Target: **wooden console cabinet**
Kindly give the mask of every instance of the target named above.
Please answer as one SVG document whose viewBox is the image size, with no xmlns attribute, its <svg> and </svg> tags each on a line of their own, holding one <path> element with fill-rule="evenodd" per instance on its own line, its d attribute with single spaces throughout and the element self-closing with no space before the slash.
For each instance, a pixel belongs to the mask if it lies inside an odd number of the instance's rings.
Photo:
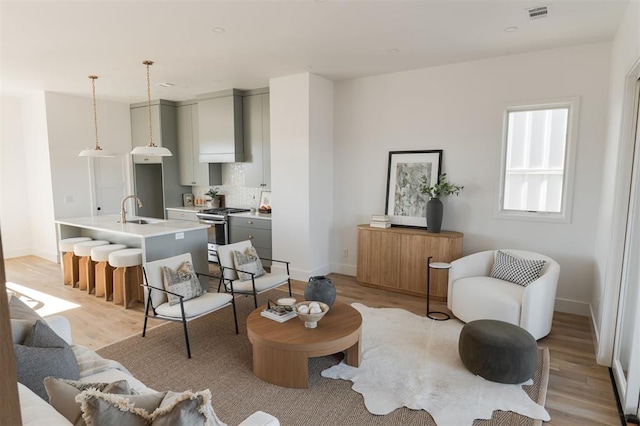
<svg viewBox="0 0 640 426">
<path fill-rule="evenodd" d="M 432 255 L 432 262 L 450 262 L 462 256 L 463 233 L 445 230 L 439 233 L 428 233 L 424 229 L 400 227 L 382 228 L 372 228 L 368 225 L 358 225 L 357 281 L 363 285 L 418 296 L 426 296 L 427 258 Z M 439 300 L 446 300 L 448 288 L 448 269 L 437 270 L 432 268 L 431 273 L 430 297 Z"/>
</svg>

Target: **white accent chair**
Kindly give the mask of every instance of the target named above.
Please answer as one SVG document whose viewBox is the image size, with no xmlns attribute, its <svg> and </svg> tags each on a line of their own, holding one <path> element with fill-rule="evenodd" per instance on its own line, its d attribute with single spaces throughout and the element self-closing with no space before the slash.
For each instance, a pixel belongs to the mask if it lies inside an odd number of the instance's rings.
<svg viewBox="0 0 640 426">
<path fill-rule="evenodd" d="M 239 334 L 235 302 L 232 294 L 206 291 L 200 296 L 186 300 L 181 295 L 164 290 L 162 266 L 177 270 L 186 260 L 193 265 L 190 252 L 169 258 L 148 262 L 143 266 L 143 271 L 145 283 L 143 285 L 145 297 L 145 316 L 142 337 L 146 336 L 147 321 L 149 317 L 169 321 L 182 322 L 187 349 L 188 358 L 191 358 L 191 354 L 187 326 L 188 322 L 228 306 L 232 306 L 236 334 Z M 178 304 L 170 305 L 166 294 L 172 294 L 180 298 Z M 206 274 L 196 272 L 196 275 L 214 278 L 219 278 Z"/>
<path fill-rule="evenodd" d="M 289 296 L 292 296 L 289 267 L 290 262 L 271 259 L 260 259 L 281 263 L 286 265 L 286 272 L 274 273 L 267 272 L 261 276 L 257 276 L 250 272 L 240 271 L 251 275 L 251 280 L 241 281 L 238 276 L 233 259 L 233 251 L 235 250 L 244 253 L 246 249 L 252 247 L 251 240 L 247 240 L 231 244 L 218 246 L 218 258 L 221 272 L 220 283 L 224 285 L 226 291 L 235 294 L 242 294 L 253 295 L 254 299 L 254 306 L 258 308 L 257 299 L 257 295 L 284 284 L 288 284 Z"/>
<path fill-rule="evenodd" d="M 490 277 L 496 250 L 489 250 L 465 256 L 450 263 L 447 304 L 450 311 L 459 319 L 466 323 L 481 319 L 490 319 L 504 321 L 524 328 L 537 340 L 547 335 L 551 331 L 557 285 L 560 269 L 559 264 L 551 258 L 537 253 L 519 250 L 500 250 L 503 252 L 522 259 L 539 259 L 547 261 L 540 272 L 540 277 L 526 286 Z"/>
</svg>

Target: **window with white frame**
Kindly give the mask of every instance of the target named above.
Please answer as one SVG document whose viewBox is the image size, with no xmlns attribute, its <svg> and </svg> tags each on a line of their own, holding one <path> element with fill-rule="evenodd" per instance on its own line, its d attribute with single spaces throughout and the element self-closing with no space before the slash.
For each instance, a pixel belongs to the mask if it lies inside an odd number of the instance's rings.
<svg viewBox="0 0 640 426">
<path fill-rule="evenodd" d="M 577 121 L 578 100 L 573 98 L 559 101 L 508 106 L 505 111 L 501 183 L 500 216 L 561 221 L 568 222 L 570 217 L 574 150 Z"/>
</svg>

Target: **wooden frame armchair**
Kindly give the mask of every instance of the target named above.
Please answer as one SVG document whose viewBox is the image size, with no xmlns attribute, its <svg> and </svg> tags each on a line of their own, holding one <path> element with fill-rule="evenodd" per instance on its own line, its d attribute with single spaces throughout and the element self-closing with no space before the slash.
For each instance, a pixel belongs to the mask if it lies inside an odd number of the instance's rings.
<svg viewBox="0 0 640 426">
<path fill-rule="evenodd" d="M 251 240 L 248 240 L 230 244 L 218 246 L 218 257 L 221 274 L 219 288 L 220 290 L 220 285 L 224 285 L 225 291 L 234 294 L 240 294 L 253 295 L 254 299 L 254 306 L 258 308 L 257 295 L 282 285 L 288 284 L 289 296 L 291 296 L 291 285 L 289 267 L 290 262 L 272 259 L 260 259 L 272 262 L 283 263 L 286 267 L 286 273 L 268 273 L 258 276 L 252 272 L 236 269 L 233 258 L 233 251 L 245 252 L 246 249 L 252 247 Z M 250 280 L 243 281 L 238 277 L 238 272 L 243 272 L 252 276 Z"/>
<path fill-rule="evenodd" d="M 146 263 L 143 267 L 145 283 L 143 284 L 145 296 L 145 316 L 142 337 L 145 337 L 148 317 L 170 321 L 182 322 L 185 336 L 188 358 L 191 358 L 191 354 L 187 326 L 187 322 L 232 305 L 236 334 L 239 334 L 235 303 L 233 293 L 205 292 L 201 295 L 192 299 L 184 300 L 184 296 L 165 290 L 163 283 L 162 267 L 165 266 L 176 270 L 186 261 L 191 262 L 191 254 L 187 253 L 176 256 Z M 179 304 L 170 305 L 167 296 L 169 294 L 179 297 Z M 219 278 L 203 273 L 195 273 L 199 276 L 206 276 L 212 278 Z"/>
</svg>

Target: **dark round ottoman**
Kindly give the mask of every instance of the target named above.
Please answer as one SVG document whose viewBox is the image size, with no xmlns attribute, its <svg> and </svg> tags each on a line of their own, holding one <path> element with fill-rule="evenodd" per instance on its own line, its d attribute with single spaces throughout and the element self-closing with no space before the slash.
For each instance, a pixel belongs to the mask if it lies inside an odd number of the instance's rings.
<svg viewBox="0 0 640 426">
<path fill-rule="evenodd" d="M 537 367 L 538 348 L 535 338 L 523 328 L 506 322 L 493 320 L 478 320 L 467 323 L 462 329 L 459 339 L 459 355 L 466 368 L 473 373 L 491 381 L 509 384 L 519 384 L 531 379 Z"/>
</svg>

